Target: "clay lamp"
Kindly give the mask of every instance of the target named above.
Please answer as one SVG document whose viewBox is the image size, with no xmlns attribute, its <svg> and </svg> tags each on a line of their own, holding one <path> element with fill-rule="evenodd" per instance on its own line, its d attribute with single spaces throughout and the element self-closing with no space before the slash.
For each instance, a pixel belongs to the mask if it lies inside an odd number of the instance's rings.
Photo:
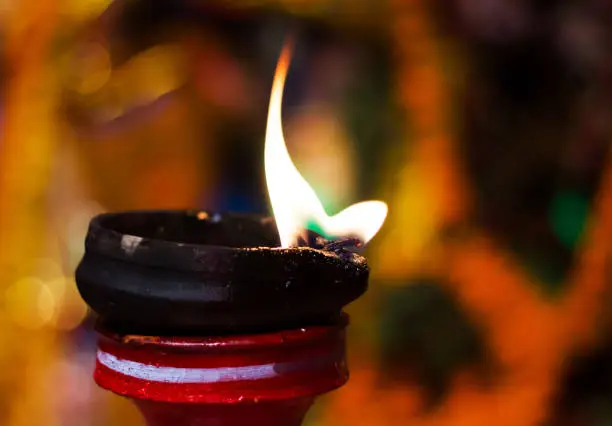
<svg viewBox="0 0 612 426">
<path fill-rule="evenodd" d="M 284 48 L 273 86 L 266 140 L 266 176 L 275 218 L 199 211 L 144 211 L 103 214 L 92 219 L 86 239 L 84 256 L 76 272 L 77 285 L 84 300 L 98 316 L 99 343 L 94 378 L 104 388 L 134 400 L 150 426 L 242 425 L 290 426 L 300 424 L 315 397 L 343 385 L 349 377 L 345 359 L 345 328 L 348 320 L 342 309 L 366 291 L 369 271 L 365 258 L 349 250 L 349 246 L 366 243 L 378 231 L 387 213 L 386 204 L 374 201 L 359 203 L 329 218 L 314 193 L 292 164 L 282 136 L 280 113 L 283 87 L 289 61 L 289 49 Z M 326 238 L 303 229 L 308 220 L 317 222 Z"/>
</svg>

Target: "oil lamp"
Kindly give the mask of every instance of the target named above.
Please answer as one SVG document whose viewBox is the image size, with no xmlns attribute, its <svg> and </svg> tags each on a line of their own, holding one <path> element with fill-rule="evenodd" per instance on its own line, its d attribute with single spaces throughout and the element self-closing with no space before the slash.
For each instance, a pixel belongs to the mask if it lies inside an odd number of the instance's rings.
<svg viewBox="0 0 612 426">
<path fill-rule="evenodd" d="M 134 400 L 150 426 L 191 425 L 299 425 L 316 396 L 342 386 L 349 377 L 345 359 L 345 328 L 348 319 L 341 309 L 366 291 L 369 271 L 364 258 L 346 249 L 346 244 L 365 243 L 380 229 L 387 212 L 386 204 L 376 201 L 360 202 L 331 217 L 327 215 L 318 198 L 291 162 L 282 134 L 281 117 L 282 92 L 290 58 L 290 46 L 284 46 L 274 79 L 268 119 L 265 150 L 266 178 L 275 218 L 252 215 L 224 214 L 201 211 L 147 211 L 103 214 L 92 219 L 86 239 L 84 256 L 75 274 L 80 294 L 99 318 L 97 328 L 100 335 L 94 378 L 104 388 Z M 314 221 L 320 234 L 303 229 Z"/>
</svg>

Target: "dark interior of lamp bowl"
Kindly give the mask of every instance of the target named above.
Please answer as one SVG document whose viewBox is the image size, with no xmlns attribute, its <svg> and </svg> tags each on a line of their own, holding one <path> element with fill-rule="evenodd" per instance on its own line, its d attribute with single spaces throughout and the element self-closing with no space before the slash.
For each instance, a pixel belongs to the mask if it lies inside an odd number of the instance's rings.
<svg viewBox="0 0 612 426">
<path fill-rule="evenodd" d="M 158 212 L 129 212 L 109 215 L 101 219 L 100 224 L 103 228 L 113 230 L 119 233 L 145 238 L 178 243 L 248 248 L 253 247 L 275 247 L 280 245 L 276 225 L 273 218 L 261 215 L 239 214 L 226 213 L 222 214 L 199 211 L 164 211 Z"/>
</svg>

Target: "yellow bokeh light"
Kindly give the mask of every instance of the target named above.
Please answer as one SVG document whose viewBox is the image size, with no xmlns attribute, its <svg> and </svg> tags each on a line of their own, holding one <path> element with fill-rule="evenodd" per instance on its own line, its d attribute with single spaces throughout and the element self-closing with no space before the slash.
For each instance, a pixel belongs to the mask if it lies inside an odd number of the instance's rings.
<svg viewBox="0 0 612 426">
<path fill-rule="evenodd" d="M 115 89 L 119 90 L 124 100 L 124 106 L 126 110 L 151 103 L 160 97 L 177 89 L 184 84 L 186 77 L 184 70 L 184 55 L 182 47 L 172 44 L 164 44 L 155 46 L 140 53 L 133 57 L 119 69 L 115 71 L 112 77 L 117 85 Z"/>
<path fill-rule="evenodd" d="M 67 69 L 71 70 L 66 78 L 66 85 L 77 92 L 82 95 L 90 95 L 100 90 L 103 86 L 109 82 L 112 72 L 112 66 L 110 56 L 108 50 L 100 44 L 96 43 L 91 43 L 79 49 L 77 53 L 79 56 L 72 58 L 72 65 Z"/>
<path fill-rule="evenodd" d="M 17 281 L 6 290 L 5 297 L 6 311 L 8 315 L 15 323 L 24 328 L 32 330 L 38 329 L 49 323 L 53 318 L 56 307 L 56 300 L 52 292 L 45 282 L 38 278 L 34 277 L 26 277 Z"/>
<path fill-rule="evenodd" d="M 113 2 L 110 0 L 68 0 L 63 3 L 64 13 L 70 16 L 73 20 L 84 21 L 90 19 L 104 12 L 104 10 Z"/>
</svg>

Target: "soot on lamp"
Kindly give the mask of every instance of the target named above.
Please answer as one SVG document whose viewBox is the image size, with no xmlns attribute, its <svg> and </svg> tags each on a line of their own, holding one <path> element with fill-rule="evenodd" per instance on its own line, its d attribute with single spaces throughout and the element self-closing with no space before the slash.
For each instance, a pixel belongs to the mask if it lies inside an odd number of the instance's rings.
<svg viewBox="0 0 612 426">
<path fill-rule="evenodd" d="M 82 297 L 106 327 L 118 332 L 134 334 L 174 335 L 266 332 L 276 330 L 334 323 L 341 320 L 342 308 L 366 292 L 369 270 L 364 258 L 337 245 L 321 248 L 304 247 L 280 248 L 275 222 L 271 217 L 237 214 L 216 214 L 199 211 L 137 211 L 133 212 L 102 214 L 91 220 L 85 244 L 85 254 L 76 272 L 77 285 Z"/>
</svg>

